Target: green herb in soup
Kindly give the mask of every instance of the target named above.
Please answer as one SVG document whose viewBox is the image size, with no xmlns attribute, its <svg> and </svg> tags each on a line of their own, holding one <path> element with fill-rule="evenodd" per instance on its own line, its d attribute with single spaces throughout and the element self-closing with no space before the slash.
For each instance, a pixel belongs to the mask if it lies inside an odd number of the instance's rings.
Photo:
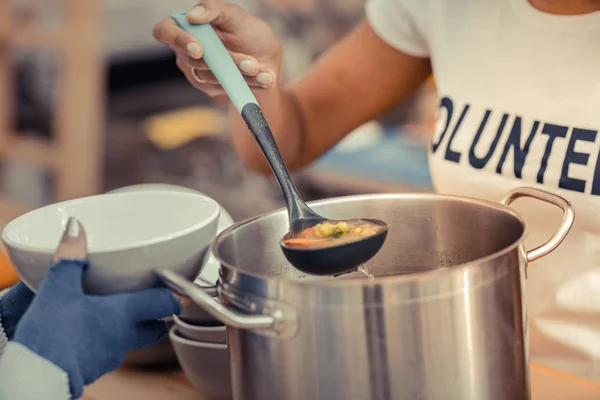
<svg viewBox="0 0 600 400">
<path fill-rule="evenodd" d="M 350 228 L 348 223 L 342 221 L 336 224 L 330 222 L 326 222 L 318 224 L 313 228 L 309 228 L 307 230 L 314 229 L 314 235 L 319 238 L 326 239 L 336 238 L 340 238 L 342 235 L 350 232 Z"/>
</svg>

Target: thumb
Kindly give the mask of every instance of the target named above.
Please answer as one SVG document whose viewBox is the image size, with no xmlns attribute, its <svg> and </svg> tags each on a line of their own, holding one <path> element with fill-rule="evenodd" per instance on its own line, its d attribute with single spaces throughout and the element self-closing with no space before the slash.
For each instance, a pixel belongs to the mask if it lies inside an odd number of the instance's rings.
<svg viewBox="0 0 600 400">
<path fill-rule="evenodd" d="M 82 260 L 62 259 L 57 263 L 50 266 L 46 275 L 39 288 L 39 294 L 59 291 L 62 293 L 83 294 L 82 278 L 89 267 L 89 264 L 87 260 Z"/>
<path fill-rule="evenodd" d="M 121 304 L 125 305 L 132 318 L 138 322 L 157 320 L 168 317 L 174 314 L 180 314 L 182 310 L 181 304 L 173 294 L 167 288 L 152 288 L 143 290 L 138 292 L 121 294 L 121 299 L 115 299 Z"/>
<path fill-rule="evenodd" d="M 225 3 L 218 0 L 205 0 L 194 7 L 188 12 L 187 17 L 188 21 L 194 24 L 211 23 L 222 31 L 231 33 L 235 33 L 251 15 L 239 6 L 237 4 Z"/>
</svg>

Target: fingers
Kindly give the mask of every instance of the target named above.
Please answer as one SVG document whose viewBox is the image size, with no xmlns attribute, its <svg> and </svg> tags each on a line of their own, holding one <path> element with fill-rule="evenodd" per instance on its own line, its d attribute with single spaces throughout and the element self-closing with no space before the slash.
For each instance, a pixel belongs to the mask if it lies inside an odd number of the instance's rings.
<svg viewBox="0 0 600 400">
<path fill-rule="evenodd" d="M 239 6 L 235 4 L 227 3 L 216 0 L 205 0 L 194 7 L 188 12 L 187 16 L 188 22 L 196 24 L 209 23 L 223 31 L 232 33 L 244 29 L 244 24 L 251 23 L 253 17 Z"/>
<path fill-rule="evenodd" d="M 83 260 L 87 259 L 87 242 L 85 230 L 79 221 L 71 216 L 68 220 L 62 236 L 54 255 L 54 261 L 55 263 L 62 259 L 76 259 Z"/>
<path fill-rule="evenodd" d="M 233 4 L 222 3 L 216 0 L 207 0 L 191 9 L 187 15 L 187 19 L 193 24 L 211 23 L 220 30 L 224 32 L 232 32 L 245 29 L 243 23 L 252 22 L 252 16 L 247 13 L 237 5 Z M 153 29 L 153 35 L 155 39 L 170 46 L 177 48 L 184 52 L 194 59 L 200 59 L 203 52 L 202 44 L 191 35 L 180 28 L 172 18 L 168 17 L 161 20 Z"/>
<path fill-rule="evenodd" d="M 167 336 L 169 328 L 165 322 L 160 320 L 156 320 L 152 321 L 146 321 L 138 323 L 136 329 L 136 341 L 135 348 L 142 348 L 147 347 L 161 340 Z"/>
<path fill-rule="evenodd" d="M 180 294 L 175 292 L 171 291 L 172 295 L 179 301 L 183 309 L 184 309 L 190 306 L 192 303 L 191 299 Z"/>
<path fill-rule="evenodd" d="M 261 66 L 257 60 L 253 57 L 248 55 L 232 52 L 230 51 L 229 53 L 242 74 L 248 76 L 255 76 L 259 73 L 267 70 L 267 68 Z M 203 59 L 196 59 L 190 56 L 185 52 L 177 48 L 172 48 L 176 53 L 177 57 L 182 59 L 183 63 L 191 68 L 194 68 L 200 70 L 209 70 L 210 68 Z"/>
<path fill-rule="evenodd" d="M 180 28 L 172 18 L 168 17 L 160 21 L 153 29 L 153 35 L 155 39 L 172 47 L 184 52 L 190 57 L 194 59 L 201 59 L 203 52 L 202 44 L 191 35 Z"/>
<path fill-rule="evenodd" d="M 276 83 L 275 75 L 273 71 L 261 65 L 252 57 L 236 53 L 231 53 L 235 62 L 244 76 L 248 84 L 252 87 L 262 89 L 270 89 L 274 87 Z M 203 60 L 195 60 L 183 53 L 178 51 L 176 61 L 178 66 L 194 86 L 203 90 L 208 87 L 201 84 L 219 85 L 219 82 Z"/>
<path fill-rule="evenodd" d="M 68 293 L 76 295 L 83 294 L 82 279 L 89 266 L 87 259 L 87 242 L 85 230 L 79 221 L 72 217 L 68 220 L 59 244 L 54 254 L 53 263 L 49 268 L 47 273 L 39 289 L 40 293 L 47 292 L 57 292 Z"/>
<path fill-rule="evenodd" d="M 275 65 L 264 60 L 259 62 L 257 58 L 249 55 L 255 51 L 261 53 L 265 48 L 274 47 L 273 43 L 277 43 L 276 39 L 271 36 L 268 26 L 236 5 L 222 2 L 218 0 L 205 0 L 187 12 L 187 19 L 193 24 L 212 23 L 217 29 L 219 35 L 229 49 L 235 63 L 251 87 L 259 89 L 273 89 L 276 85 L 277 75 L 273 69 Z M 223 95 L 224 91 L 202 57 L 204 50 L 202 44 L 191 35 L 180 28 L 172 18 L 165 18 L 156 25 L 153 32 L 154 37 L 158 40 L 169 45 L 177 54 L 177 63 L 179 67 L 193 86 L 205 92 L 212 97 Z"/>
<path fill-rule="evenodd" d="M 89 266 L 88 261 L 84 260 L 61 259 L 59 262 L 51 266 L 41 284 L 38 292 L 38 296 L 47 293 L 51 294 L 55 292 L 67 293 L 79 295 L 83 293 L 82 279 Z"/>
<path fill-rule="evenodd" d="M 115 295 L 114 302 L 125 307 L 135 321 L 140 322 L 162 319 L 176 314 L 180 314 L 182 310 L 182 305 L 172 293 L 166 288 L 152 288 L 137 292 Z"/>
<path fill-rule="evenodd" d="M 199 79 L 195 74 L 193 69 L 187 65 L 183 63 L 180 57 L 177 57 L 176 63 L 179 68 L 183 73 L 190 84 L 196 88 L 201 90 L 211 97 L 213 97 L 224 93 L 223 89 L 218 85 L 211 85 L 207 84 Z"/>
</svg>

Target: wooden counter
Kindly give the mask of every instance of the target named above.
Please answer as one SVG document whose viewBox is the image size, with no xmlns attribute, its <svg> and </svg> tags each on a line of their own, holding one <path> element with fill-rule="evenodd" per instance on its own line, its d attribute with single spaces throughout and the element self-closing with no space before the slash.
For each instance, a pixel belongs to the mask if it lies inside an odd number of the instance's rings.
<svg viewBox="0 0 600 400">
<path fill-rule="evenodd" d="M 122 399 L 133 400 L 206 400 L 189 383 L 181 373 L 169 373 L 143 372 L 132 370 L 122 369 L 107 375 L 86 390 L 83 400 L 118 400 Z M 532 364 L 531 377 L 533 400 L 600 400 L 600 384 L 538 365 Z"/>
</svg>

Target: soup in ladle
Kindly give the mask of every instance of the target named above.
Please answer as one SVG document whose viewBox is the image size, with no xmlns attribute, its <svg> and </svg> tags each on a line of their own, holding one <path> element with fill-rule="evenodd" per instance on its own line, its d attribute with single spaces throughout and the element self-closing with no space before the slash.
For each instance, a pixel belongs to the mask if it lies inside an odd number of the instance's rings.
<svg viewBox="0 0 600 400">
<path fill-rule="evenodd" d="M 289 247 L 302 248 L 324 247 L 333 246 L 360 240 L 378 233 L 382 231 L 384 227 L 375 223 L 363 220 L 354 220 L 350 223 L 343 221 L 326 221 L 305 229 L 292 238 L 285 239 L 283 243 Z"/>
</svg>

